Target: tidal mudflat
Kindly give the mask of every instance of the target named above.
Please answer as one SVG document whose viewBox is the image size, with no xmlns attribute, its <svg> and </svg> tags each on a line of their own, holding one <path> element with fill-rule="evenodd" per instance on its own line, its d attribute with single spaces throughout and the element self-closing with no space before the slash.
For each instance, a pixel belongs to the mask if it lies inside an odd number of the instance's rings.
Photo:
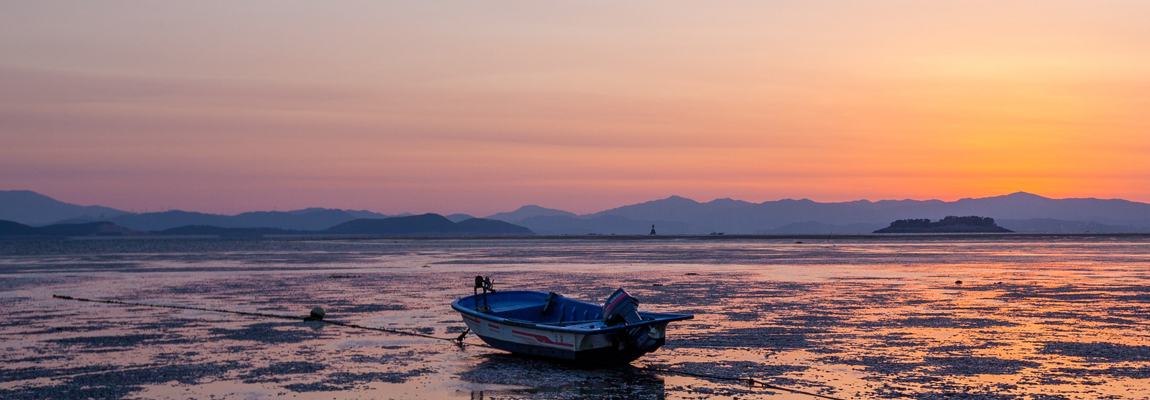
<svg viewBox="0 0 1150 400">
<path fill-rule="evenodd" d="M 659 370 L 728 377 L 750 377 L 774 385 L 838 398 L 1097 399 L 1150 399 L 1150 238 L 1117 236 L 972 238 L 801 239 L 753 240 L 667 238 L 655 240 L 566 239 L 500 240 L 310 240 L 142 239 L 0 242 L 0 302 L 6 312 L 0 323 L 0 398 L 618 398 L 680 399 L 699 398 L 813 398 L 806 395 Z M 696 319 L 670 325 L 667 346 L 627 367 L 589 369 L 519 357 L 483 347 L 323 324 L 198 311 L 99 304 L 53 299 L 52 294 L 145 303 L 304 316 L 314 306 L 326 308 L 328 319 L 446 337 L 457 336 L 464 327 L 448 302 L 469 293 L 475 274 L 491 275 L 498 289 L 535 289 L 599 303 L 618 286 L 628 289 L 646 308 L 696 314 Z"/>
</svg>

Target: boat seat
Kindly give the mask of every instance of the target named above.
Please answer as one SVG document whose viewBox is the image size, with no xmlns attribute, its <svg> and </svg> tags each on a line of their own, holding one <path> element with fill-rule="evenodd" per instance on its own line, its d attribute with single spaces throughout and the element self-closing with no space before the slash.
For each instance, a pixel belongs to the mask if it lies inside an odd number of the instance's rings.
<svg viewBox="0 0 1150 400">
<path fill-rule="evenodd" d="M 490 310 L 489 314 L 499 315 L 501 313 L 517 311 L 528 309 L 535 307 L 542 307 L 542 304 L 536 303 L 531 303 L 527 304 L 521 303 L 511 303 L 506 305 L 498 306 L 492 306 Z"/>
</svg>

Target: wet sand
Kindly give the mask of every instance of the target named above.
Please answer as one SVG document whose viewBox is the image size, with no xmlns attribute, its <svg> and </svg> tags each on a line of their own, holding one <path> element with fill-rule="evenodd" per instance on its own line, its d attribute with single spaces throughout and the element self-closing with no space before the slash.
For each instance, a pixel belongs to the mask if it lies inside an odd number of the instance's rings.
<svg viewBox="0 0 1150 400">
<path fill-rule="evenodd" d="M 1068 238 L 895 238 L 880 240 L 665 240 L 626 241 L 534 240 L 354 240 L 342 241 L 169 239 L 0 242 L 0 302 L 9 313 L 0 326 L 0 398 L 651 398 L 805 399 L 809 396 L 718 380 L 646 370 L 642 367 L 730 377 L 751 377 L 775 385 L 842 398 L 900 398 L 1041 399 L 1150 398 L 1150 239 L 1100 236 Z M 551 291 L 598 303 L 617 287 L 627 288 L 648 310 L 695 313 L 696 319 L 670 325 L 667 346 L 626 367 L 591 369 L 514 356 L 486 348 L 328 325 L 197 311 L 107 305 L 53 299 L 52 294 L 304 316 L 313 306 L 325 307 L 329 319 L 447 337 L 458 335 L 464 325 L 447 304 L 470 292 L 475 274 L 491 275 L 497 288 Z"/>
</svg>

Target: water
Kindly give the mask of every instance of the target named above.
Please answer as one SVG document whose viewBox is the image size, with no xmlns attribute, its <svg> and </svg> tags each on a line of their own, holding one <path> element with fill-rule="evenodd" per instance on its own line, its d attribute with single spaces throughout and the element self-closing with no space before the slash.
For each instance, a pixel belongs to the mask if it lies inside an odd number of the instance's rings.
<svg viewBox="0 0 1150 400">
<path fill-rule="evenodd" d="M 899 238 L 836 240 L 736 240 L 712 238 L 642 240 L 574 238 L 563 240 L 239 240 L 173 239 L 38 241 L 0 241 L 0 303 L 8 313 L 0 325 L 0 398 L 606 398 L 736 398 L 805 399 L 809 396 L 731 382 L 639 369 L 644 367 L 730 377 L 752 377 L 771 384 L 841 398 L 1150 398 L 1150 285 L 1150 241 L 1143 237 Z M 470 292 L 475 274 L 492 275 L 498 288 L 552 291 L 598 304 L 617 287 L 624 287 L 649 310 L 695 313 L 696 319 L 670 325 L 667 346 L 624 368 L 588 369 L 513 356 L 487 348 L 327 325 L 196 311 L 96 304 L 53 299 L 52 294 L 304 316 L 314 305 L 326 308 L 329 319 L 451 337 L 464 326 L 447 304 Z"/>
</svg>

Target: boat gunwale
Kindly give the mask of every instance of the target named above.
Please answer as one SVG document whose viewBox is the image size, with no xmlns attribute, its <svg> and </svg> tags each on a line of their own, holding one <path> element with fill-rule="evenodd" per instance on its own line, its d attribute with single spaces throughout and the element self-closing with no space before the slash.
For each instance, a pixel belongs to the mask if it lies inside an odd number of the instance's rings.
<svg viewBox="0 0 1150 400">
<path fill-rule="evenodd" d="M 693 319 L 693 314 L 647 312 L 640 311 L 640 315 L 654 316 L 655 319 L 642 321 L 637 323 L 596 328 L 577 328 L 539 323 L 524 320 L 501 317 L 490 314 L 480 312 L 474 309 L 463 306 L 461 301 L 475 296 L 466 296 L 452 302 L 451 306 L 455 311 L 491 322 L 501 323 L 507 325 L 551 331 L 587 334 L 607 333 L 630 328 L 667 323 L 677 321 Z M 547 296 L 545 292 L 522 290 L 503 291 L 499 293 L 533 293 Z M 601 307 L 595 304 L 570 298 L 564 298 L 569 301 L 582 303 L 594 306 Z"/>
</svg>

